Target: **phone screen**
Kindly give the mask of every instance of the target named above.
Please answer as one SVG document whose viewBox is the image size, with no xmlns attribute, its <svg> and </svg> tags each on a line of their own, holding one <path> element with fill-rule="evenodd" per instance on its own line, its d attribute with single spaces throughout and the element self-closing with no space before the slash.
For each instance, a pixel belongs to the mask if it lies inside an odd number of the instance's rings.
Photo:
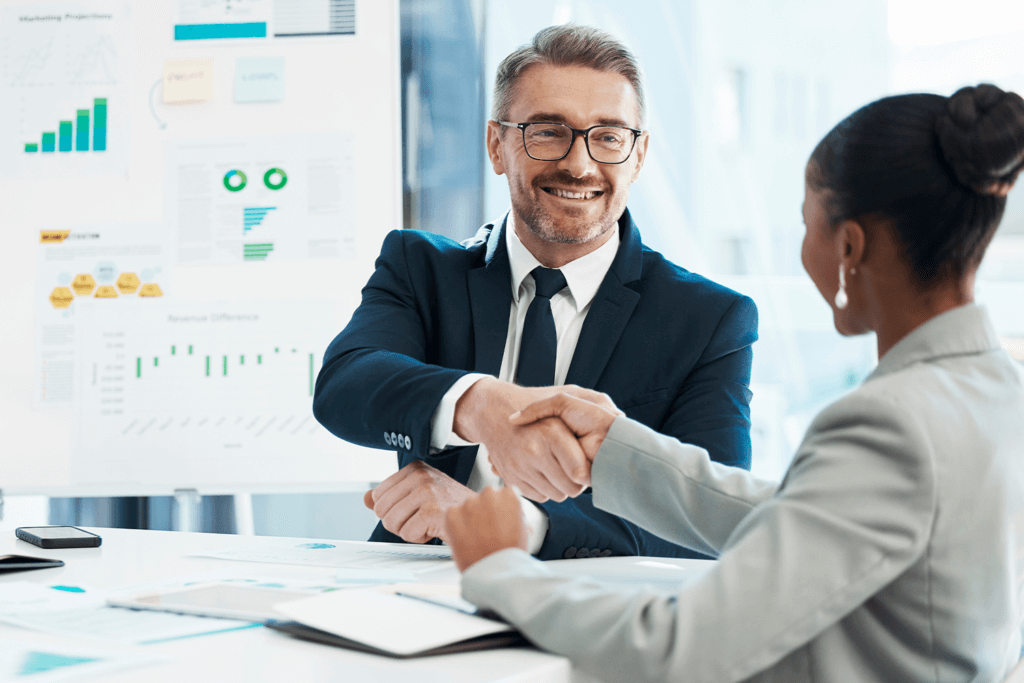
<svg viewBox="0 0 1024 683">
<path fill-rule="evenodd" d="M 43 539 L 93 538 L 95 538 L 95 535 L 70 526 L 51 526 L 49 527 L 23 527 L 22 529 L 26 532 Z"/>
</svg>

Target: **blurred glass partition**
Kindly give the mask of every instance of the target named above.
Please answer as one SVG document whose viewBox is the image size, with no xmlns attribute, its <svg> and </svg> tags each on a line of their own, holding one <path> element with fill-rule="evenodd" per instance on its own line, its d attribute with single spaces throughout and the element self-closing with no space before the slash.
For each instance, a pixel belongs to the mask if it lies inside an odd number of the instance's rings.
<svg viewBox="0 0 1024 683">
<path fill-rule="evenodd" d="M 472 236 L 483 221 L 484 126 L 487 118 L 484 112 L 484 95 L 487 79 L 483 71 L 484 0 L 402 0 L 401 4 L 404 227 L 430 231 L 460 240 Z"/>
</svg>

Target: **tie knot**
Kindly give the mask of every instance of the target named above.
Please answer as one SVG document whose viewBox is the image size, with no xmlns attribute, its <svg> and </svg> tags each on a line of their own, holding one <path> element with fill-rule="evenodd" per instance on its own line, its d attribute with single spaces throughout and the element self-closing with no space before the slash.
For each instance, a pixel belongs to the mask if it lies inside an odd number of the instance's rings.
<svg viewBox="0 0 1024 683">
<path fill-rule="evenodd" d="M 551 269 L 539 266 L 532 271 L 536 286 L 536 296 L 549 299 L 564 288 L 567 284 L 564 276 L 559 269 Z"/>
</svg>

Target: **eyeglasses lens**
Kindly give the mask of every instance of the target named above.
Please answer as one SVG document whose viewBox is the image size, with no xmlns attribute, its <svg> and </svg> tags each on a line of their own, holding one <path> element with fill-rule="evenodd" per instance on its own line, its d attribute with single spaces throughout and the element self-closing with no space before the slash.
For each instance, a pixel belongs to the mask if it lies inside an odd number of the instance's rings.
<svg viewBox="0 0 1024 683">
<path fill-rule="evenodd" d="M 528 125 L 524 131 L 524 141 L 526 149 L 530 156 L 538 160 L 554 160 L 562 158 L 568 151 L 573 139 L 572 129 L 565 125 L 552 123 L 541 123 Z M 626 159 L 631 151 L 634 137 L 629 129 L 615 126 L 593 128 L 588 135 L 589 151 L 594 160 L 603 163 L 620 163 Z"/>
</svg>

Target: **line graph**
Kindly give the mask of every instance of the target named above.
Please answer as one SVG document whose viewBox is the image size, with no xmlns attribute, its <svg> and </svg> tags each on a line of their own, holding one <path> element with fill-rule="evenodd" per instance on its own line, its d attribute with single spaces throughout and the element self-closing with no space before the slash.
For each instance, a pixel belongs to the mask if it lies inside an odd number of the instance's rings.
<svg viewBox="0 0 1024 683">
<path fill-rule="evenodd" d="M 50 38 L 46 42 L 17 51 L 12 44 L 4 44 L 4 69 L 5 81 L 12 87 L 27 85 L 54 84 L 57 79 L 54 68 L 55 38 Z"/>
<path fill-rule="evenodd" d="M 118 60 L 117 43 L 113 37 L 104 35 L 90 44 L 77 49 L 68 49 L 68 75 L 70 83 L 74 85 L 90 85 L 116 83 L 118 71 Z"/>
</svg>

